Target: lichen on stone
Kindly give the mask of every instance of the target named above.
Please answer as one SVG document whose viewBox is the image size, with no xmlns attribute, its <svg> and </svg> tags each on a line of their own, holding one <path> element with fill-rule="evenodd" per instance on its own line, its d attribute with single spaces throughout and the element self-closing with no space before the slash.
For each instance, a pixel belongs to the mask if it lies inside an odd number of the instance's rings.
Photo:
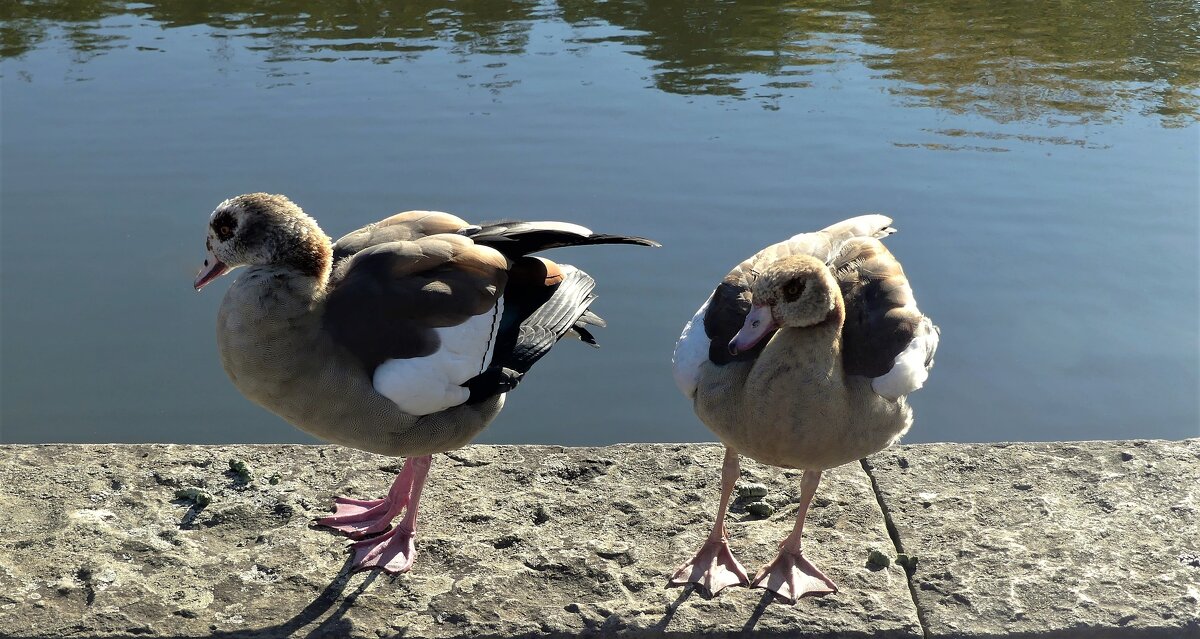
<svg viewBox="0 0 1200 639">
<path fill-rule="evenodd" d="M 210 504 L 212 500 L 211 494 L 201 489 L 193 487 L 177 489 L 174 494 L 176 498 L 183 500 L 190 501 L 198 507 L 202 508 Z"/>
<path fill-rule="evenodd" d="M 248 467 L 244 461 L 236 458 L 232 458 L 228 461 L 229 465 L 230 471 L 236 475 L 240 483 L 247 484 L 251 481 L 252 475 Z"/>
<path fill-rule="evenodd" d="M 904 553 L 898 553 L 895 560 L 898 565 L 904 568 L 907 572 L 911 573 L 915 571 L 919 559 L 917 556 Z"/>
<path fill-rule="evenodd" d="M 751 503 L 746 506 L 746 512 L 757 518 L 766 518 L 772 515 L 775 511 L 773 507 L 768 503 L 759 501 Z"/>
</svg>

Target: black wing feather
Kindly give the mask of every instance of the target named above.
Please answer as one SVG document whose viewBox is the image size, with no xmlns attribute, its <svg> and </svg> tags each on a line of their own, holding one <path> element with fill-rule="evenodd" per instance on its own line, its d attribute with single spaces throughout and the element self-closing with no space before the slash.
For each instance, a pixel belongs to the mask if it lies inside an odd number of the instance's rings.
<svg viewBox="0 0 1200 639">
<path fill-rule="evenodd" d="M 506 323 L 513 319 L 510 326 L 502 326 L 496 345 L 493 363 L 524 373 L 552 348 L 554 344 L 576 325 L 594 299 L 595 282 L 589 275 L 581 270 L 560 265 L 564 271 L 564 280 L 550 289 L 548 298 L 542 303 L 531 309 L 528 304 L 514 305 L 513 316 L 504 318 Z M 509 315 L 508 296 L 506 296 L 505 316 Z"/>
<path fill-rule="evenodd" d="M 480 244 L 492 247 L 509 257 L 514 258 L 549 249 L 570 246 L 606 244 L 627 244 L 656 247 L 661 244 L 642 237 L 590 233 L 586 234 L 572 229 L 573 225 L 545 222 L 501 221 L 465 228 L 459 232 Z"/>
<path fill-rule="evenodd" d="M 504 315 L 496 340 L 492 362 L 488 370 L 464 384 L 471 389 L 471 402 L 511 390 L 519 379 L 567 333 L 574 331 L 587 343 L 596 345 L 595 339 L 582 325 L 603 325 L 603 320 L 587 309 L 595 298 L 593 292 L 596 283 L 586 272 L 567 265 L 559 265 L 563 270 L 563 280 L 554 286 L 526 288 L 519 285 L 511 286 L 506 293 Z"/>
<path fill-rule="evenodd" d="M 752 348 L 734 355 L 730 352 L 728 344 L 741 328 L 751 308 L 751 287 L 753 275 L 749 268 L 732 271 L 714 291 L 709 307 L 704 317 L 704 326 L 707 337 L 710 339 L 709 358 L 714 364 L 723 365 L 735 361 L 744 361 L 756 358 L 769 341 L 764 339 Z"/>
</svg>

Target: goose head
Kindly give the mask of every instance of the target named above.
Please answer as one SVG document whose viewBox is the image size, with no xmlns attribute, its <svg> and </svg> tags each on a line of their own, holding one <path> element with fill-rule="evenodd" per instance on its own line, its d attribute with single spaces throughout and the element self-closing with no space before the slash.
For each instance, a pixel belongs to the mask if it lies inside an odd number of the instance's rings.
<svg viewBox="0 0 1200 639">
<path fill-rule="evenodd" d="M 296 271 L 300 274 L 320 278 L 327 277 L 330 263 L 330 241 L 313 219 L 285 196 L 262 193 L 250 193 L 224 200 L 211 214 L 207 232 L 205 262 L 194 283 L 197 292 L 209 283 L 233 269 L 244 265 L 281 267 Z"/>
<path fill-rule="evenodd" d="M 729 351 L 735 355 L 752 348 L 779 328 L 802 328 L 816 325 L 826 320 L 836 307 L 839 292 L 837 284 L 828 268 L 822 261 L 807 255 L 794 255 L 774 262 L 758 275 L 751 287 L 752 306 L 742 327 L 729 344 Z"/>
</svg>

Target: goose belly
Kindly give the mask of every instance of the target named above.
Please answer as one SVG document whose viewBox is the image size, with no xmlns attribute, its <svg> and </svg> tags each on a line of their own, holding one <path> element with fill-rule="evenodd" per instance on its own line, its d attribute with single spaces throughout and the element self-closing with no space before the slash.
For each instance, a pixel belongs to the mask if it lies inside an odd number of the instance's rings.
<svg viewBox="0 0 1200 639">
<path fill-rule="evenodd" d="M 724 370 L 722 375 L 702 383 L 697 393 L 695 407 L 697 414 L 724 444 L 759 462 L 780 467 L 823 470 L 851 462 L 886 448 L 906 432 L 912 421 L 911 409 L 903 400 L 891 401 L 872 392 L 869 379 L 852 377 L 841 385 L 825 385 L 810 383 L 802 385 L 778 383 L 758 392 L 745 393 L 745 387 L 731 381 L 733 371 Z M 727 369 L 732 366 L 751 367 L 735 363 L 720 368 Z"/>
</svg>

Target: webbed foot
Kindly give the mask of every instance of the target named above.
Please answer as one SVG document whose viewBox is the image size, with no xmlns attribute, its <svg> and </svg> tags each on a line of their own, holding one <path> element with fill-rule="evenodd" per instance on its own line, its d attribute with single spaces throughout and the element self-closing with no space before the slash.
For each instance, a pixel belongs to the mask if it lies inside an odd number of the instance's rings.
<svg viewBox="0 0 1200 639">
<path fill-rule="evenodd" d="M 777 557 L 758 572 L 751 586 L 771 590 L 781 599 L 793 605 L 800 597 L 811 595 L 823 595 L 837 592 L 837 586 L 801 554 L 785 550 L 781 550 Z"/>
<path fill-rule="evenodd" d="M 316 520 L 316 524 L 334 529 L 352 538 L 358 539 L 368 535 L 385 531 L 394 517 L 402 511 L 403 505 L 393 509 L 392 504 L 388 499 L 370 500 L 359 500 L 346 497 L 338 497 L 334 499 L 335 510 L 333 514 Z"/>
<path fill-rule="evenodd" d="M 384 534 L 352 543 L 350 547 L 353 554 L 353 571 L 379 569 L 391 574 L 403 573 L 410 569 L 415 559 L 415 533 L 402 526 L 398 526 Z"/>
<path fill-rule="evenodd" d="M 728 586 L 749 585 L 748 576 L 740 563 L 732 553 L 727 540 L 709 538 L 693 558 L 679 567 L 668 582 L 668 586 L 683 586 L 689 583 L 694 583 L 705 588 L 713 597 Z"/>
</svg>

